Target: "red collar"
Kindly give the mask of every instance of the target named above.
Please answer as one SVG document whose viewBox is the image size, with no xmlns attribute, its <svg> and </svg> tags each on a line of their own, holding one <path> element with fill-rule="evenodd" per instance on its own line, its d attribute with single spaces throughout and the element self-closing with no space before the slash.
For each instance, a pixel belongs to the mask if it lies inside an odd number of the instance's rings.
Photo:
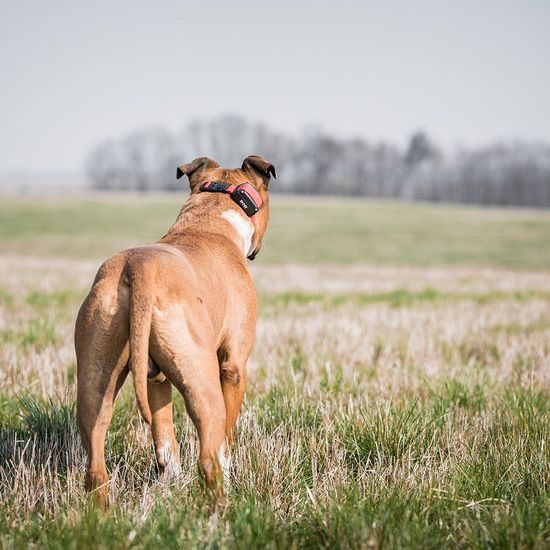
<svg viewBox="0 0 550 550">
<path fill-rule="evenodd" d="M 263 201 L 258 191 L 248 182 L 236 185 L 221 181 L 205 181 L 200 187 L 200 191 L 209 192 L 219 192 L 229 194 L 232 200 L 237 203 L 244 212 L 250 217 L 254 216 L 263 205 Z"/>
</svg>

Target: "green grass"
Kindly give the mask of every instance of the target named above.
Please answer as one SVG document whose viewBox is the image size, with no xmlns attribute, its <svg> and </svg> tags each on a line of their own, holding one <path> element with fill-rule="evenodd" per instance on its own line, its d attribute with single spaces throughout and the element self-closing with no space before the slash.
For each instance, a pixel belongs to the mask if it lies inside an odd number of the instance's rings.
<svg viewBox="0 0 550 550">
<path fill-rule="evenodd" d="M 502 291 L 480 292 L 444 292 L 428 287 L 422 290 L 414 291 L 403 288 L 398 288 L 388 292 L 368 293 L 359 292 L 337 293 L 309 293 L 298 291 L 287 291 L 276 293 L 269 293 L 260 297 L 261 305 L 265 307 L 274 306 L 287 306 L 291 304 L 309 304 L 318 303 L 330 308 L 346 304 L 354 304 L 362 306 L 373 304 L 386 303 L 395 307 L 404 307 L 422 303 L 428 303 L 432 304 L 454 302 L 467 300 L 479 304 L 484 304 L 508 299 L 520 302 L 533 299 L 550 300 L 550 292 L 542 291 Z"/>
<path fill-rule="evenodd" d="M 485 548 L 489 547 L 544 548 L 550 543 L 550 448 L 545 444 L 550 423 L 550 395 L 545 391 L 502 386 L 498 391 L 453 380 L 432 388 L 429 395 L 370 403 L 367 397 L 350 404 L 343 395 L 322 390 L 308 395 L 291 377 L 284 377 L 267 392 L 252 390 L 247 405 L 256 420 L 240 429 L 238 440 L 249 462 L 238 466 L 228 507 L 213 516 L 197 479 L 186 487 L 172 486 L 170 493 L 157 486 L 152 507 L 144 517 L 139 489 L 104 514 L 75 501 L 63 507 L 39 500 L 33 506 L 33 513 L 23 513 L 10 506 L 10 496 L 4 496 L 4 512 L 0 518 L 0 544 L 4 547 L 46 546 L 52 548 L 188 547 L 319 548 L 349 547 Z M 53 476 L 66 476 L 65 470 L 81 464 L 70 400 L 40 402 L 37 398 L 21 397 L 22 413 L 13 431 L 19 440 L 30 440 L 45 446 L 43 454 L 24 451 L 30 473 L 50 468 Z M 107 451 L 110 470 L 127 469 L 129 457 L 134 477 L 155 471 L 151 455 L 136 458 L 125 428 L 135 422 L 135 411 L 123 401 L 117 405 L 118 421 L 111 433 Z M 279 443 L 277 450 L 261 443 L 268 438 Z M 9 452 L 9 436 L 2 445 L 3 459 Z M 318 478 L 326 478 L 328 494 L 318 484 Z M 14 480 L 3 478 L 3 489 L 9 489 Z M 129 488 L 136 480 L 124 481 Z"/>
<path fill-rule="evenodd" d="M 492 266 L 522 269 L 550 270 L 550 214 L 543 211 L 480 208 L 373 201 L 362 199 L 343 199 L 274 197 L 272 201 L 272 218 L 261 257 L 263 263 L 362 263 L 392 265 L 459 265 Z M 83 198 L 3 198 L 0 204 L 0 253 L 51 255 L 86 258 L 102 258 L 130 245 L 155 241 L 163 235 L 174 220 L 185 197 L 183 191 L 181 195 L 144 197 L 112 195 Z"/>
<path fill-rule="evenodd" d="M 39 351 L 45 348 L 46 346 L 55 344 L 58 336 L 56 324 L 50 319 L 43 317 L 39 317 L 30 320 L 23 326 L 16 329 L 11 328 L 0 330 L 0 343 L 5 344 L 10 342 L 25 348 L 33 346 Z"/>
</svg>

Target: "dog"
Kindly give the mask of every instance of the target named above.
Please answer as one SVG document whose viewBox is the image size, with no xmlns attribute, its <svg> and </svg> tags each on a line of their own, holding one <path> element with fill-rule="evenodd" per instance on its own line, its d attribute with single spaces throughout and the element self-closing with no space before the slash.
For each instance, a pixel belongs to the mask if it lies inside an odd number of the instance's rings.
<svg viewBox="0 0 550 550">
<path fill-rule="evenodd" d="M 275 167 L 262 157 L 253 154 L 244 160 L 240 169 L 226 169 L 205 156 L 177 168 L 177 178 L 188 175 L 191 193 L 167 234 L 155 243 L 127 249 L 107 259 L 99 268 L 91 289 L 78 312 L 75 329 L 75 347 L 77 359 L 77 422 L 87 457 L 86 489 L 94 494 L 96 501 L 103 507 L 108 506 L 108 477 L 104 454 L 105 438 L 113 413 L 113 403 L 129 372 L 133 375 L 137 405 L 145 423 L 150 424 L 160 476 L 171 477 L 180 472 L 179 447 L 175 438 L 172 413 L 172 384 L 183 395 L 187 411 L 197 431 L 200 444 L 199 466 L 207 487 L 216 498 L 222 498 L 229 467 L 229 448 L 233 440 L 233 430 L 244 396 L 246 380 L 246 363 L 254 345 L 257 315 L 256 291 L 245 260 L 254 259 L 260 250 L 269 219 L 268 187 L 271 177 L 276 177 Z"/>
</svg>

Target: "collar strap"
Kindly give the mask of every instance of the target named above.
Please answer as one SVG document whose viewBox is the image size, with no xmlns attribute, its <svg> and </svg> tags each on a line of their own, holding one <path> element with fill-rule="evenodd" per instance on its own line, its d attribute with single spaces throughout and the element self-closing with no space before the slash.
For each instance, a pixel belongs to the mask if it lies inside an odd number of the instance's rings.
<svg viewBox="0 0 550 550">
<path fill-rule="evenodd" d="M 219 192 L 229 194 L 232 200 L 238 204 L 248 217 L 254 216 L 263 205 L 263 201 L 258 191 L 248 182 L 236 185 L 221 181 L 206 181 L 200 187 L 200 191 L 207 192 Z"/>
</svg>

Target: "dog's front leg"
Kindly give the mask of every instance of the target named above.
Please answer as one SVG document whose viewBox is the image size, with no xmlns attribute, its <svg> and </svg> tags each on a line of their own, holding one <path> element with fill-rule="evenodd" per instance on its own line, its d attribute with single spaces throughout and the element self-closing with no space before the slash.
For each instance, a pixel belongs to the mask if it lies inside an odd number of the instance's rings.
<svg viewBox="0 0 550 550">
<path fill-rule="evenodd" d="M 228 360 L 220 363 L 220 378 L 222 390 L 226 411 L 226 437 L 230 446 L 233 442 L 234 436 L 234 428 L 244 397 L 246 386 L 246 359 L 239 362 Z"/>
<path fill-rule="evenodd" d="M 170 381 L 166 380 L 161 383 L 148 383 L 148 399 L 152 414 L 152 424 L 151 428 L 160 475 L 167 479 L 171 479 L 176 476 L 181 472 L 179 450 L 174 431 L 172 405 L 172 387 Z"/>
</svg>

